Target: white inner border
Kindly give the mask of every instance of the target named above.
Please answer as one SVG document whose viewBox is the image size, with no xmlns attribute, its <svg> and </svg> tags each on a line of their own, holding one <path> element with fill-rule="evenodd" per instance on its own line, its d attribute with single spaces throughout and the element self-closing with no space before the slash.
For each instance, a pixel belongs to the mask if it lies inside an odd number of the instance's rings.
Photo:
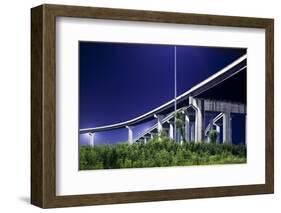
<svg viewBox="0 0 281 213">
<path fill-rule="evenodd" d="M 265 31 L 261 29 L 222 27 L 170 24 L 86 19 L 59 17 L 56 21 L 57 28 L 56 43 L 56 107 L 57 113 L 56 130 L 56 195 L 92 194 L 96 193 L 119 192 L 187 188 L 222 186 L 254 184 L 265 184 Z M 247 92 L 247 164 L 203 166 L 130 169 L 78 171 L 78 40 L 91 41 L 124 42 L 137 43 L 169 44 L 228 47 L 243 47 L 248 48 Z"/>
</svg>

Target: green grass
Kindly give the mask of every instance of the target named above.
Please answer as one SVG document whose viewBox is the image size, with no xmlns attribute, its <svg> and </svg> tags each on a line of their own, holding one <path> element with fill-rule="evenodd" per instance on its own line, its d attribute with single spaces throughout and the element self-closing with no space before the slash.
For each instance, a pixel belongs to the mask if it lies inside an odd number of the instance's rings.
<svg viewBox="0 0 281 213">
<path fill-rule="evenodd" d="M 202 165 L 225 164 L 229 164 L 246 163 L 246 145 L 217 144 L 209 143 L 183 143 L 182 145 L 178 144 L 166 137 L 157 137 L 145 144 L 136 144 L 129 145 L 126 143 L 121 143 L 114 145 L 102 145 L 94 147 L 84 146 L 80 147 L 79 170 L 105 169 L 132 168 L 157 167 L 183 166 Z"/>
</svg>

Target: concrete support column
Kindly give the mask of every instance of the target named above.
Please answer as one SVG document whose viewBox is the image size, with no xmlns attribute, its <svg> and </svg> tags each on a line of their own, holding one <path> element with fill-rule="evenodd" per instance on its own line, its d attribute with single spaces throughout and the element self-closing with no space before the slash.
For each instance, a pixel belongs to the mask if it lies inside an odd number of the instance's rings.
<svg viewBox="0 0 281 213">
<path fill-rule="evenodd" d="M 147 142 L 147 137 L 144 136 L 144 144 L 148 143 Z"/>
<path fill-rule="evenodd" d="M 174 127 L 172 121 L 169 121 L 169 137 L 170 139 L 174 139 Z"/>
<path fill-rule="evenodd" d="M 150 132 L 149 135 L 150 133 L 150 137 L 152 140 L 157 133 Z"/>
<path fill-rule="evenodd" d="M 210 132 L 212 129 L 212 124 L 211 123 L 206 127 L 210 129 L 205 130 L 207 131 L 205 135 L 204 133 L 205 138 L 206 136 L 205 141 L 208 143 L 210 143 Z"/>
<path fill-rule="evenodd" d="M 133 144 L 133 131 L 131 126 L 126 126 L 126 127 L 128 130 L 128 142 L 129 144 Z"/>
<path fill-rule="evenodd" d="M 187 112 L 185 115 L 185 139 L 188 143 L 190 140 L 190 123 L 189 118 Z"/>
<path fill-rule="evenodd" d="M 164 117 L 163 115 L 157 115 L 155 114 L 154 116 L 157 120 L 157 127 L 158 135 L 160 135 L 163 129 L 163 125 L 162 121 Z"/>
<path fill-rule="evenodd" d="M 223 116 L 223 143 L 230 143 L 231 145 L 232 141 L 232 128 L 231 113 L 229 112 L 225 112 Z"/>
<path fill-rule="evenodd" d="M 195 140 L 196 142 L 201 141 L 203 141 L 204 129 L 204 100 L 196 99 L 192 98 L 194 97 L 189 97 L 189 103 L 196 109 L 195 112 Z"/>
<path fill-rule="evenodd" d="M 198 100 L 198 104 L 197 117 L 196 115 L 197 119 L 197 141 L 202 141 L 205 139 L 203 138 L 204 132 L 204 100 Z"/>
<path fill-rule="evenodd" d="M 95 133 L 94 132 L 90 132 L 88 133 L 89 135 L 89 146 L 94 147 L 95 143 L 95 139 L 94 141 L 95 137 Z"/>
</svg>

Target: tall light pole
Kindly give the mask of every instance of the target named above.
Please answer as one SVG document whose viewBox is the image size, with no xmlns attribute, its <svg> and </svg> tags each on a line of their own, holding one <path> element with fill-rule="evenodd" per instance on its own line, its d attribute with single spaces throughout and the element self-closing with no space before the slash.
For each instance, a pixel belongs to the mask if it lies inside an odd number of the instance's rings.
<svg viewBox="0 0 281 213">
<path fill-rule="evenodd" d="M 175 115 L 174 116 L 174 137 L 175 141 L 177 137 L 176 133 L 177 134 L 176 116 L 177 104 L 177 99 L 176 101 L 177 95 L 177 47 L 175 44 L 174 49 L 174 97 L 175 101 L 174 110 Z"/>
</svg>

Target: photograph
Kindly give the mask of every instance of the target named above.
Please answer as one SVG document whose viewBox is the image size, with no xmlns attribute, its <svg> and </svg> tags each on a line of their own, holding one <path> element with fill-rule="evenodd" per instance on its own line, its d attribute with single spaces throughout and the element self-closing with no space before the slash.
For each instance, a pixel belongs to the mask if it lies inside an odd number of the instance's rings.
<svg viewBox="0 0 281 213">
<path fill-rule="evenodd" d="M 205 13 L 159 9 L 152 10 L 132 7 L 102 7 L 74 5 L 43 4 L 31 8 L 30 31 L 31 38 L 30 71 L 31 107 L 30 188 L 31 204 L 43 208 L 52 208 L 193 199 L 268 194 L 274 194 L 274 23 L 274 18 L 266 18 L 257 14 L 248 16 L 241 13 L 241 5 L 238 9 L 238 13 L 219 15 L 215 6 Z"/>
<path fill-rule="evenodd" d="M 247 162 L 246 120 L 247 114 L 247 48 L 194 46 L 182 45 L 152 44 L 79 41 L 79 166 L 79 170 L 135 168 L 209 165 L 228 164 L 239 164 Z"/>
</svg>

